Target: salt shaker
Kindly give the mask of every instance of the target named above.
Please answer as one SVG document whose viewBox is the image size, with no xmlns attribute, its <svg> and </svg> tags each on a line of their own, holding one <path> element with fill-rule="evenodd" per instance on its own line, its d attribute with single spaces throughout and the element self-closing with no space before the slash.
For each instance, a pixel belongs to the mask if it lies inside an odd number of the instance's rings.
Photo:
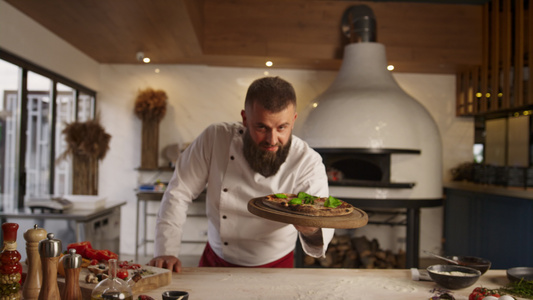
<svg viewBox="0 0 533 300">
<path fill-rule="evenodd" d="M 57 273 L 59 257 L 62 251 L 62 245 L 60 240 L 54 238 L 54 233 L 48 233 L 46 239 L 40 241 L 38 247 L 42 265 L 43 277 L 43 283 L 39 295 L 38 300 L 60 299 L 60 294 L 57 282 Z"/>
<path fill-rule="evenodd" d="M 46 238 L 47 233 L 45 229 L 39 228 L 36 224 L 35 226 L 24 233 L 24 238 L 26 241 L 26 248 L 28 268 L 27 274 L 22 291 L 23 299 L 28 300 L 38 300 L 39 294 L 42 284 L 42 267 L 38 247 L 40 241 Z"/>
<path fill-rule="evenodd" d="M 65 284 L 61 293 L 61 300 L 82 300 L 82 294 L 81 289 L 79 283 L 79 277 L 81 269 L 82 261 L 82 256 L 76 253 L 76 249 L 70 249 L 68 254 L 62 257 L 62 261 L 65 272 L 65 278 L 66 276 Z"/>
</svg>

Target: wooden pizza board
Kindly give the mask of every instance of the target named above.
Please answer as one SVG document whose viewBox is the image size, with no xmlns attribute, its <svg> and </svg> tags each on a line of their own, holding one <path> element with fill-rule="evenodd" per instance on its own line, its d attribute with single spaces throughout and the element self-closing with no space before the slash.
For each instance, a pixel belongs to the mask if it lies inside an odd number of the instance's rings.
<svg viewBox="0 0 533 300">
<path fill-rule="evenodd" d="M 143 276 L 132 288 L 133 294 L 137 294 L 170 284 L 172 276 L 172 272 L 168 269 L 158 268 L 146 265 L 144 265 L 141 267 L 154 273 L 152 274 Z M 89 273 L 89 271 L 87 268 L 83 268 L 80 272 L 80 278 L 79 282 L 82 293 L 83 299 L 90 299 L 91 292 L 97 284 L 95 283 L 88 283 L 84 280 Z M 61 292 L 64 285 L 65 278 L 58 275 L 58 285 Z M 130 274 L 128 280 L 131 276 L 131 270 L 127 270 Z"/>
<path fill-rule="evenodd" d="M 363 210 L 356 208 L 351 214 L 340 216 L 307 216 L 278 210 L 264 205 L 262 201 L 263 197 L 251 199 L 248 203 L 248 211 L 255 215 L 271 220 L 291 224 L 305 226 L 325 228 L 337 228 L 342 229 L 357 228 L 365 226 L 368 222 L 368 215 Z"/>
</svg>

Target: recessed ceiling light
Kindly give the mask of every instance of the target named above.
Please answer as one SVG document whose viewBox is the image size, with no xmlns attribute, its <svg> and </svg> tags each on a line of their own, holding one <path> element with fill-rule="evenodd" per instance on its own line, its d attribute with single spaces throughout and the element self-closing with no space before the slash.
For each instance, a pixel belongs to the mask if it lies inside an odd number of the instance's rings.
<svg viewBox="0 0 533 300">
<path fill-rule="evenodd" d="M 149 59 L 151 58 L 145 57 L 143 59 L 144 64 L 145 63 L 150 63 L 151 60 Z"/>
<path fill-rule="evenodd" d="M 394 70 L 394 65 L 388 65 L 387 68 L 387 70 L 392 71 Z"/>
<path fill-rule="evenodd" d="M 270 67 L 274 64 L 273 63 L 272 61 L 268 61 L 264 64 L 268 67 Z"/>
</svg>

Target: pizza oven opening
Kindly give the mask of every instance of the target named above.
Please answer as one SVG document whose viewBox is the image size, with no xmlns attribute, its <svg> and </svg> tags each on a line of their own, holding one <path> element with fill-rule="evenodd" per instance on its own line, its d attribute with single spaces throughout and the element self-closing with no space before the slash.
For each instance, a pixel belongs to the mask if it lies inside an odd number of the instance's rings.
<svg viewBox="0 0 533 300">
<path fill-rule="evenodd" d="M 390 181 L 390 155 L 384 154 L 360 154 L 356 155 L 350 154 L 341 154 L 332 156 L 330 155 L 324 157 L 328 178 L 330 185 L 368 185 L 374 183 L 386 183 Z"/>
<path fill-rule="evenodd" d="M 418 150 L 382 149 L 344 148 L 316 148 L 317 152 L 322 156 L 327 172 L 330 187 L 336 186 L 341 187 L 394 188 L 405 188 L 409 189 L 415 186 L 416 182 L 403 182 L 391 181 L 391 169 L 392 161 L 391 156 L 396 153 L 411 154 L 421 154 Z"/>
</svg>

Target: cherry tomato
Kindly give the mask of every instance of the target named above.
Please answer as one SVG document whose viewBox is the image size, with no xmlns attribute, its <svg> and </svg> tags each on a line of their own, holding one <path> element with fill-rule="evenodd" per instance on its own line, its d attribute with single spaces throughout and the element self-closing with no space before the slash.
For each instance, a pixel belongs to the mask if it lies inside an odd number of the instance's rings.
<svg viewBox="0 0 533 300">
<path fill-rule="evenodd" d="M 99 261 L 95 259 L 91 259 L 90 264 L 91 265 L 98 265 L 99 263 Z"/>
<path fill-rule="evenodd" d="M 469 296 L 468 300 L 481 300 L 487 297 L 488 296 L 493 296 L 497 298 L 501 297 L 500 296 L 496 291 L 481 287 L 478 287 L 473 290 L 473 291 Z"/>
<path fill-rule="evenodd" d="M 141 265 L 140 264 L 132 263 L 131 264 L 127 261 L 122 261 L 118 264 L 120 268 L 129 269 L 140 269 L 141 267 Z"/>
<path fill-rule="evenodd" d="M 117 272 L 117 277 L 124 280 L 124 279 L 128 277 L 129 275 L 128 271 L 124 269 L 119 269 Z"/>
</svg>

